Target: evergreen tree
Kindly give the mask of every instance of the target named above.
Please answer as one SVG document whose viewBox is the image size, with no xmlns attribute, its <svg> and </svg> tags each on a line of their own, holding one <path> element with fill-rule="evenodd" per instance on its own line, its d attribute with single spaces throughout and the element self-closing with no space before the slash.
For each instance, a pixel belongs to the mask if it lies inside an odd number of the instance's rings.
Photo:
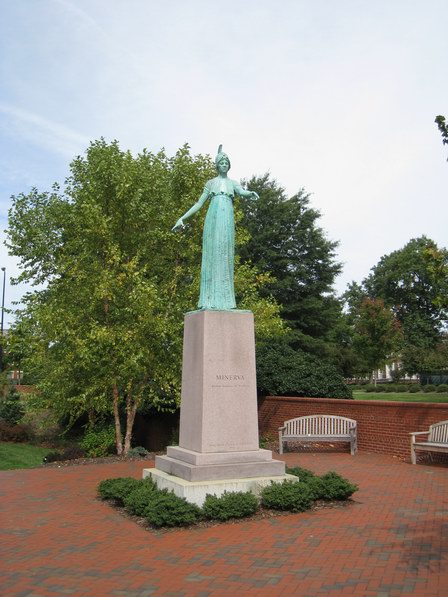
<svg viewBox="0 0 448 597">
<path fill-rule="evenodd" d="M 328 240 L 323 230 L 318 226 L 320 213 L 311 207 L 309 195 L 302 189 L 291 197 L 287 197 L 284 189 L 267 174 L 260 177 L 252 177 L 247 186 L 259 194 L 260 201 L 241 203 L 244 227 L 250 232 L 250 239 L 239 250 L 242 262 L 253 264 L 259 271 L 271 274 L 272 280 L 261 289 L 262 296 L 271 296 L 281 305 L 281 315 L 290 327 L 290 345 L 318 354 L 329 354 L 331 331 L 336 324 L 340 311 L 340 305 L 333 293 L 333 284 L 336 276 L 341 270 L 341 264 L 336 261 L 335 252 L 338 243 Z"/>
</svg>

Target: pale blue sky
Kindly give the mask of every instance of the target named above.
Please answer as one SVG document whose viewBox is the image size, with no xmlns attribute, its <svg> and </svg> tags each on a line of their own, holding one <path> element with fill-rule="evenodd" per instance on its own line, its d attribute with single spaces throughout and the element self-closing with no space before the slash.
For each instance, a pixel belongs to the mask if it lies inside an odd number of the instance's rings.
<svg viewBox="0 0 448 597">
<path fill-rule="evenodd" d="M 312 194 L 312 205 L 322 212 L 321 224 L 330 239 L 340 241 L 338 255 L 345 268 L 335 287 L 340 292 L 352 280 L 362 281 L 381 256 L 403 246 L 410 238 L 426 234 L 442 246 L 448 245 L 448 154 L 433 119 L 438 113 L 448 117 L 448 3 L 443 0 L 229 0 L 223 3 L 201 0 L 0 0 L 0 226 L 4 230 L 11 193 L 28 192 L 32 186 L 48 191 L 54 181 L 63 183 L 71 159 L 85 150 L 90 140 L 103 136 L 108 140 L 117 139 L 123 149 L 156 151 L 164 146 L 170 155 L 187 141 L 195 153 L 214 153 L 221 142 L 232 159 L 232 179 L 270 172 L 291 194 L 303 187 Z M 17 275 L 17 265 L 2 246 L 1 265 L 6 265 L 9 274 Z M 7 286 L 7 303 L 19 297 L 24 288 Z"/>
</svg>

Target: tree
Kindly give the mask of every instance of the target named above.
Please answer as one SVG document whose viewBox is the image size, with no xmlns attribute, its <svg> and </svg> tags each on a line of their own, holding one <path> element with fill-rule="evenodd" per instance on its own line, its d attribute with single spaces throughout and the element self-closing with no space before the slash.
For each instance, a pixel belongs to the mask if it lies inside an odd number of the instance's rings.
<svg viewBox="0 0 448 597">
<path fill-rule="evenodd" d="M 444 144 L 448 144 L 448 125 L 446 124 L 445 117 L 441 115 L 438 115 L 435 119 L 435 121 L 442 136 L 442 143 Z M 448 162 L 448 157 L 447 160 Z"/>
<path fill-rule="evenodd" d="M 18 279 L 38 286 L 24 298 L 24 308 L 18 313 L 17 326 L 27 327 L 29 342 L 27 367 L 37 380 L 37 388 L 42 404 L 53 406 L 59 414 L 75 418 L 87 412 L 92 425 L 99 416 L 114 413 L 117 452 L 126 454 L 130 447 L 135 414 L 144 401 L 161 410 L 172 410 L 179 404 L 183 314 L 194 307 L 198 297 L 202 216 L 193 221 L 189 235 L 174 234 L 170 230 L 177 217 L 198 198 L 206 181 L 214 174 L 211 159 L 201 156 L 192 157 L 186 145 L 171 159 L 162 151 L 156 154 L 144 151 L 136 157 L 120 150 L 118 143 L 92 142 L 84 157 L 74 159 L 64 192 L 56 185 L 50 193 L 33 192 L 15 197 L 9 215 L 8 245 L 11 253 L 20 258 L 23 271 Z M 275 302 L 258 297 L 258 289 L 268 279 L 246 264 L 236 269 L 236 288 L 241 308 L 250 308 L 255 312 L 258 335 L 280 334 L 282 327 Z M 124 406 L 124 422 L 121 411 Z"/>
<path fill-rule="evenodd" d="M 380 298 L 384 300 L 385 305 L 391 308 L 402 326 L 404 338 L 402 353 L 404 365 L 408 373 L 417 373 L 421 369 L 425 355 L 430 351 L 436 349 L 447 326 L 448 310 L 448 251 L 443 248 L 439 249 L 434 241 L 423 236 L 412 240 L 403 248 L 381 258 L 380 262 L 372 269 L 372 273 L 364 282 L 364 286 L 370 298 Z"/>
<path fill-rule="evenodd" d="M 396 317 L 391 310 L 385 307 L 383 300 L 379 299 L 375 299 L 365 298 L 362 302 L 357 311 L 354 326 L 354 345 L 366 367 L 369 372 L 376 371 L 383 366 L 392 355 L 400 346 L 401 334 L 401 327 Z M 374 380 L 376 385 L 376 374 Z"/>
<path fill-rule="evenodd" d="M 354 344 L 354 333 L 355 324 L 359 316 L 361 306 L 367 295 L 365 289 L 359 284 L 353 281 L 339 299 L 341 307 L 340 313 L 337 322 L 330 332 L 330 336 L 332 351 L 332 362 L 337 365 L 344 378 L 352 378 L 358 376 L 370 375 L 371 371 L 357 348 Z"/>
<path fill-rule="evenodd" d="M 318 224 L 321 213 L 310 207 L 309 195 L 302 189 L 289 198 L 277 182 L 266 175 L 259 177 L 252 177 L 247 186 L 261 195 L 259 201 L 242 203 L 243 223 L 251 238 L 239 248 L 242 263 L 252 263 L 259 271 L 271 274 L 272 280 L 261 289 L 262 296 L 272 296 L 281 306 L 281 315 L 290 328 L 291 346 L 321 355 L 328 350 L 329 334 L 338 317 L 340 306 L 333 293 L 332 287 L 336 276 L 341 270 L 341 264 L 335 260 L 336 242 L 329 241 Z"/>
</svg>

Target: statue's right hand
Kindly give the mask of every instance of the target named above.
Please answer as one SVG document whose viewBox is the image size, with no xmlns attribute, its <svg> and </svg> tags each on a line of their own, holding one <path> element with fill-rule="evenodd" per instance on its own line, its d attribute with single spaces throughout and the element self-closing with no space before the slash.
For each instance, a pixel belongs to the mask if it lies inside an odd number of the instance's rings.
<svg viewBox="0 0 448 597">
<path fill-rule="evenodd" d="M 183 222 L 182 218 L 180 218 L 173 227 L 172 230 L 173 231 L 177 230 L 178 228 L 182 228 L 182 230 L 185 226 Z"/>
</svg>

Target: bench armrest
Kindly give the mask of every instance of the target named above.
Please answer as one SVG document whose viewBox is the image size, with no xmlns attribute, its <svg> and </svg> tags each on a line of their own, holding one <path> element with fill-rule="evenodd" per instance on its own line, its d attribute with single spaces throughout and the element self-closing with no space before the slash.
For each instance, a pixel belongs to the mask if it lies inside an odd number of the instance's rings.
<svg viewBox="0 0 448 597">
<path fill-rule="evenodd" d="M 428 431 L 414 432 L 409 433 L 409 435 L 413 436 L 422 435 L 428 435 L 429 433 L 429 429 Z"/>
<path fill-rule="evenodd" d="M 286 427 L 286 425 L 283 426 L 278 428 L 278 431 L 283 431 Z"/>
</svg>

